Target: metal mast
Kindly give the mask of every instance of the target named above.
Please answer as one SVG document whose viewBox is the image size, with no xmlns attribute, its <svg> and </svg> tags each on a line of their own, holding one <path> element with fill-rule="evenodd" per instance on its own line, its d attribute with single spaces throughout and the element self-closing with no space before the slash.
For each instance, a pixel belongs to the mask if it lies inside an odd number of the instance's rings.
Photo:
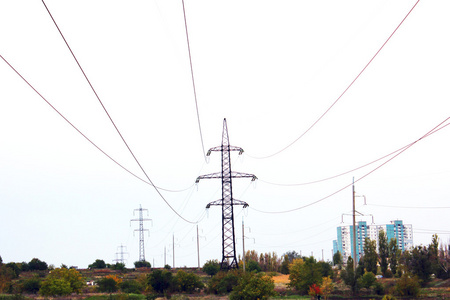
<svg viewBox="0 0 450 300">
<path fill-rule="evenodd" d="M 234 217 L 233 210 L 233 205 L 241 205 L 245 208 L 249 205 L 247 203 L 239 200 L 233 199 L 232 192 L 232 178 L 252 178 L 252 182 L 257 179 L 255 175 L 251 174 L 235 172 L 231 172 L 230 153 L 232 151 L 239 151 L 239 155 L 243 154 L 243 149 L 239 147 L 230 146 L 229 141 L 226 119 L 223 122 L 222 145 L 208 150 L 207 157 L 213 151 L 221 152 L 222 162 L 222 172 L 215 173 L 199 176 L 196 181 L 198 183 L 200 179 L 205 179 L 220 178 L 222 181 L 222 199 L 211 202 L 205 207 L 209 209 L 211 205 L 222 206 L 222 256 L 221 269 L 225 269 L 238 268 L 235 249 Z"/>
<path fill-rule="evenodd" d="M 147 215 L 148 215 L 148 211 L 147 209 L 143 209 L 140 204 L 140 208 L 133 211 L 133 216 L 135 212 L 135 211 L 139 211 L 139 218 L 130 220 L 130 225 L 132 221 L 139 221 L 139 229 L 135 229 L 134 231 L 139 231 L 139 261 L 145 261 L 144 238 L 144 231 L 150 232 L 149 231 L 148 229 L 144 229 L 144 221 L 151 221 L 151 219 L 145 218 L 143 218 L 143 211 L 147 211 Z"/>
</svg>

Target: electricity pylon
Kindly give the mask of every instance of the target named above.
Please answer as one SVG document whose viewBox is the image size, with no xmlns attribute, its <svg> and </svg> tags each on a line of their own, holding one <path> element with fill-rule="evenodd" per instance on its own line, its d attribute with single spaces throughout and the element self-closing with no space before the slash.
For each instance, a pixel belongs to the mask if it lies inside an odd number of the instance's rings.
<svg viewBox="0 0 450 300">
<path fill-rule="evenodd" d="M 124 254 L 128 254 L 128 252 L 124 252 L 123 249 L 127 247 L 125 245 L 124 247 L 121 243 L 121 245 L 117 247 L 120 248 L 120 252 L 116 252 L 116 258 L 118 254 L 119 256 L 120 257 L 113 260 L 114 261 L 115 261 L 119 263 L 125 264 Z"/>
<path fill-rule="evenodd" d="M 130 226 L 132 221 L 139 221 L 139 229 L 135 229 L 134 231 L 139 231 L 139 261 L 145 261 L 144 239 L 144 231 L 150 232 L 149 231 L 148 229 L 144 229 L 144 224 L 143 226 L 144 221 L 152 221 L 151 219 L 143 218 L 143 211 L 147 211 L 147 215 L 148 215 L 148 211 L 147 209 L 143 209 L 140 204 L 140 208 L 133 211 L 133 216 L 135 211 L 139 211 L 139 218 L 130 220 Z"/>
<path fill-rule="evenodd" d="M 209 209 L 211 205 L 222 206 L 222 256 L 221 269 L 225 269 L 238 268 L 238 264 L 236 258 L 235 243 L 234 222 L 233 205 L 241 205 L 245 208 L 249 205 L 247 203 L 239 200 L 233 199 L 232 190 L 232 178 L 252 178 L 252 182 L 258 178 L 255 175 L 251 174 L 236 172 L 231 172 L 230 153 L 232 151 L 239 151 L 239 155 L 243 154 L 243 149 L 239 147 L 230 146 L 229 141 L 226 119 L 224 119 L 223 124 L 222 142 L 221 146 L 215 147 L 208 150 L 207 157 L 214 151 L 221 152 L 222 160 L 222 172 L 215 173 L 199 176 L 196 181 L 197 184 L 202 179 L 209 179 L 218 178 L 222 179 L 222 199 L 211 202 L 205 207 Z"/>
</svg>

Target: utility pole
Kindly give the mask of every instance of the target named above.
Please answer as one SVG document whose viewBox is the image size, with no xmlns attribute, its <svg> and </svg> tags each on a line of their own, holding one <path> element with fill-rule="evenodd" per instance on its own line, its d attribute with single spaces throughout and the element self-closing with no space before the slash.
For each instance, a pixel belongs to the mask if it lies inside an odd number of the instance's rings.
<svg viewBox="0 0 450 300">
<path fill-rule="evenodd" d="M 135 229 L 134 231 L 139 231 L 139 261 L 145 261 L 144 238 L 144 231 L 150 232 L 149 231 L 148 229 L 144 229 L 144 221 L 152 221 L 151 219 L 145 218 L 143 216 L 143 211 L 147 211 L 147 215 L 148 215 L 148 211 L 147 209 L 143 209 L 140 204 L 140 208 L 133 211 L 133 216 L 135 212 L 135 211 L 139 211 L 139 218 L 130 220 L 130 227 L 132 221 L 139 221 L 139 229 Z"/>
<path fill-rule="evenodd" d="M 356 219 L 355 200 L 355 194 L 354 179 L 353 177 L 352 190 L 353 209 L 352 211 L 353 221 L 353 251 L 354 255 L 353 260 L 353 268 L 356 273 L 357 263 L 358 258 L 357 260 L 358 255 L 356 251 Z"/>
<path fill-rule="evenodd" d="M 175 248 L 174 237 L 174 233 L 173 236 L 173 246 L 172 244 L 173 248 L 173 268 L 175 268 Z"/>
<path fill-rule="evenodd" d="M 245 244 L 244 240 L 245 242 L 245 238 L 244 231 L 245 231 L 244 226 L 244 220 L 242 217 L 242 233 L 243 249 L 243 271 L 245 274 Z"/>
<path fill-rule="evenodd" d="M 232 190 L 232 178 L 252 178 L 252 182 L 257 179 L 255 175 L 251 174 L 235 172 L 231 172 L 230 151 L 239 151 L 239 155 L 243 153 L 243 148 L 232 146 L 229 144 L 229 140 L 226 119 L 224 119 L 223 124 L 222 142 L 221 146 L 215 147 L 208 150 L 207 157 L 213 151 L 221 152 L 222 162 L 222 172 L 214 173 L 206 175 L 202 175 L 197 178 L 196 183 L 197 183 L 202 179 L 210 179 L 217 178 L 222 180 L 222 199 L 211 202 L 205 207 L 209 209 L 211 205 L 222 206 L 222 256 L 221 269 L 229 269 L 238 268 L 236 256 L 235 245 L 234 219 L 233 206 L 236 205 L 241 205 L 245 208 L 249 205 L 247 203 L 239 200 L 233 199 Z"/>
</svg>

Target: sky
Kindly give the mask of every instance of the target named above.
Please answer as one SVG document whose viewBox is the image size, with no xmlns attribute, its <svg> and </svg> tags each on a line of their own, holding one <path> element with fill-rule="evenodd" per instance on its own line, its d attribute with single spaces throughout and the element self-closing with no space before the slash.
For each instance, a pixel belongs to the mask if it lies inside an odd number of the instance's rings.
<svg viewBox="0 0 450 300">
<path fill-rule="evenodd" d="M 195 183 L 197 176 L 221 171 L 220 153 L 214 152 L 205 160 L 204 151 L 221 144 L 223 120 L 227 120 L 230 145 L 244 148 L 244 154 L 232 153 L 231 170 L 257 175 L 256 183 L 247 178 L 233 180 L 233 198 L 249 203 L 249 207 L 234 206 L 236 253 L 241 256 L 243 248 L 261 253 L 294 251 L 318 259 L 331 260 L 337 225 L 351 225 L 352 183 L 354 179 L 358 220 L 382 225 L 398 219 L 413 226 L 414 245 L 428 245 L 436 232 L 445 244 L 450 243 L 449 213 L 450 149 L 450 127 L 440 127 L 431 135 L 425 135 L 450 117 L 450 42 L 448 38 L 450 2 L 445 0 L 309 1 L 238 1 L 184 0 L 196 94 L 194 98 L 182 2 L 170 0 L 126 1 L 86 0 L 44 1 L 118 130 L 160 194 L 150 185 L 107 116 L 41 1 L 0 1 L 0 255 L 4 262 L 27 262 L 36 257 L 57 267 L 62 264 L 84 268 L 99 258 L 113 264 L 123 250 L 127 268 L 139 259 L 139 231 L 137 208 L 145 209 L 145 257 L 154 266 L 196 267 L 211 259 L 222 260 L 221 207 L 205 208 L 208 203 L 221 198 L 221 181 L 213 178 Z M 122 166 L 105 156 L 55 111 L 44 98 L 91 141 Z M 34 87 L 34 91 L 11 67 Z M 197 253 L 197 229 L 200 249 Z"/>
</svg>

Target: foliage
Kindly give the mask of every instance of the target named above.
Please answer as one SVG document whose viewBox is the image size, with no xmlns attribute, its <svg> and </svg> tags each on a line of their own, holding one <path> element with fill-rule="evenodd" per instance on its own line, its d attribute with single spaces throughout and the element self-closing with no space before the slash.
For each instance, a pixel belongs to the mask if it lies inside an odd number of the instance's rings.
<svg viewBox="0 0 450 300">
<path fill-rule="evenodd" d="M 289 251 L 284 254 L 283 255 L 283 256 L 287 256 L 288 257 L 288 261 L 291 263 L 296 259 L 301 258 L 301 256 L 295 251 Z"/>
<path fill-rule="evenodd" d="M 247 262 L 246 267 L 246 271 L 252 272 L 256 272 L 257 273 L 262 271 L 261 267 L 258 262 L 254 261 L 255 260 L 251 260 Z"/>
<path fill-rule="evenodd" d="M 155 270 L 147 276 L 148 281 L 148 285 L 152 287 L 155 292 L 159 293 L 163 293 L 170 290 L 173 286 L 173 277 L 171 272 L 170 271 L 163 269 L 165 270 Z"/>
<path fill-rule="evenodd" d="M 273 279 L 269 276 L 262 273 L 245 273 L 239 280 L 237 285 L 233 289 L 229 297 L 230 300 L 248 300 L 259 299 L 263 300 L 275 295 L 274 289 L 275 285 Z"/>
<path fill-rule="evenodd" d="M 210 276 L 213 276 L 218 273 L 220 269 L 220 265 L 218 261 L 216 260 L 208 260 L 203 266 L 202 270 L 207 274 Z"/>
<path fill-rule="evenodd" d="M 397 240 L 394 238 L 390 240 L 388 245 L 389 261 L 389 265 L 393 275 L 395 276 L 397 273 L 397 269 L 399 260 L 401 253 L 399 249 L 398 250 Z"/>
<path fill-rule="evenodd" d="M 240 274 L 240 270 L 231 270 L 227 272 L 221 271 L 215 275 L 209 280 L 208 285 L 208 292 L 216 294 L 224 294 L 228 293 L 232 291 L 233 287 L 237 285 L 239 280 Z"/>
<path fill-rule="evenodd" d="M 369 289 L 373 286 L 376 281 L 376 277 L 375 276 L 372 272 L 368 272 L 366 271 L 363 276 L 358 279 L 358 283 L 360 287 L 364 288 Z"/>
<path fill-rule="evenodd" d="M 389 248 L 389 247 L 386 234 L 382 228 L 379 233 L 378 245 L 380 261 L 380 266 L 381 272 L 384 277 L 386 277 L 386 273 L 388 269 Z"/>
<path fill-rule="evenodd" d="M 365 238 L 364 249 L 363 264 L 364 268 L 367 272 L 371 272 L 375 274 L 377 273 L 377 266 L 378 256 L 376 250 L 376 242 L 375 240 L 371 240 L 367 237 Z"/>
<path fill-rule="evenodd" d="M 37 294 L 39 291 L 41 287 L 41 280 L 39 277 L 35 276 L 33 277 L 28 279 L 24 281 L 23 282 L 21 288 L 22 292 L 28 293 L 31 294 Z"/>
<path fill-rule="evenodd" d="M 201 281 L 199 276 L 195 274 L 186 272 L 182 270 L 178 270 L 177 274 L 175 275 L 174 280 L 175 289 L 182 292 L 192 293 L 201 289 L 205 286 L 204 285 Z"/>
<path fill-rule="evenodd" d="M 321 276 L 324 277 L 332 277 L 333 275 L 333 271 L 330 263 L 329 262 L 319 261 L 318 263 L 320 266 L 321 272 Z"/>
<path fill-rule="evenodd" d="M 136 261 L 135 263 L 134 261 L 135 268 L 142 268 L 144 267 L 151 268 L 151 264 L 149 262 L 145 261 Z"/>
<path fill-rule="evenodd" d="M 355 294 L 357 290 L 357 276 L 353 268 L 353 261 L 352 257 L 349 257 L 347 261 L 347 265 L 345 269 L 341 271 L 341 277 L 344 281 L 345 284 L 350 287 L 353 293 Z"/>
<path fill-rule="evenodd" d="M 80 293 L 85 285 L 85 280 L 82 276 L 76 269 L 57 268 L 52 270 L 42 283 L 41 288 L 39 292 L 45 296 L 50 296 L 55 295 L 57 296 L 68 295 L 72 293 Z"/>
<path fill-rule="evenodd" d="M 313 297 L 319 296 L 323 294 L 322 293 L 320 286 L 318 286 L 315 284 L 313 284 L 313 285 L 309 287 L 309 289 L 308 294 Z"/>
<path fill-rule="evenodd" d="M 407 267 L 410 272 L 418 277 L 422 286 L 424 286 L 431 280 L 432 268 L 432 264 L 430 258 L 431 254 L 425 246 L 415 246 L 410 253 L 405 253 Z"/>
<path fill-rule="evenodd" d="M 288 255 L 284 255 L 284 258 L 282 264 L 281 262 L 280 271 L 282 274 L 289 274 L 289 260 Z"/>
<path fill-rule="evenodd" d="M 31 271 L 47 270 L 48 268 L 48 266 L 46 262 L 42 261 L 37 258 L 33 258 L 28 264 L 28 269 Z"/>
<path fill-rule="evenodd" d="M 343 263 L 343 259 L 342 255 L 340 251 L 336 251 L 338 252 L 334 253 L 333 258 L 333 265 L 338 266 L 340 267 Z"/>
<path fill-rule="evenodd" d="M 417 276 L 411 276 L 408 274 L 403 274 L 402 277 L 397 280 L 395 288 L 396 293 L 400 296 L 409 296 L 416 297 L 419 295 L 420 291 L 420 287 L 419 280 Z"/>
<path fill-rule="evenodd" d="M 117 291 L 118 289 L 118 282 L 112 277 L 107 277 L 109 276 L 102 278 L 97 281 L 98 291 L 103 292 L 109 293 L 113 293 Z"/>
<path fill-rule="evenodd" d="M 125 268 L 125 264 L 124 263 L 116 262 L 115 264 L 111 265 L 111 269 L 114 270 L 123 271 L 127 268 Z"/>
<path fill-rule="evenodd" d="M 325 300 L 327 300 L 328 296 L 329 295 L 330 295 L 333 290 L 334 286 L 331 278 L 329 277 L 323 277 L 322 279 L 322 283 L 320 287 L 322 291 L 323 297 L 324 295 Z"/>
<path fill-rule="evenodd" d="M 126 280 L 119 284 L 120 289 L 123 293 L 127 293 L 129 294 L 134 293 L 132 294 L 137 294 L 141 293 L 144 289 L 143 285 L 139 282 L 136 280 Z"/>
<path fill-rule="evenodd" d="M 307 293 L 310 286 L 314 284 L 321 284 L 322 280 L 321 266 L 316 261 L 313 257 L 305 258 L 303 259 L 294 259 L 294 262 L 290 265 L 289 286 L 294 288 L 303 294 Z"/>
<path fill-rule="evenodd" d="M 89 265 L 88 266 L 89 269 L 102 269 L 106 268 L 106 264 L 104 260 L 98 259 L 96 259 L 95 262 Z"/>
</svg>

